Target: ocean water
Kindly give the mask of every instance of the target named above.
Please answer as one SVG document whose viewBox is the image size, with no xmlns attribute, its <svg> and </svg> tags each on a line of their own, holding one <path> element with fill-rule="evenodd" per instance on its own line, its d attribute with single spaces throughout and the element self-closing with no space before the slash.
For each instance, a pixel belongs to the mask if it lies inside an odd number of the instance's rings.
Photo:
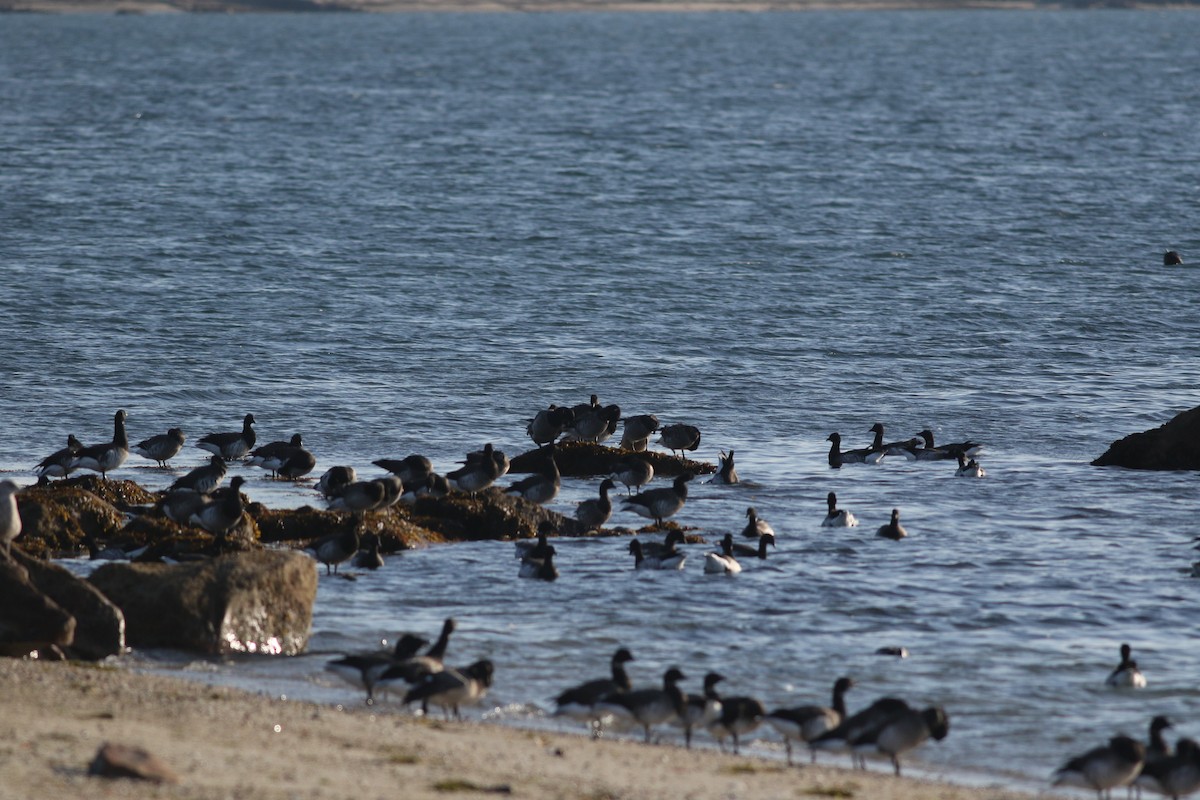
<svg viewBox="0 0 1200 800">
<path fill-rule="evenodd" d="M 526 450 L 525 421 L 546 404 L 600 401 L 702 428 L 701 459 L 735 448 L 743 485 L 696 485 L 678 520 L 711 540 L 740 529 L 751 504 L 780 532 L 777 551 L 734 578 L 703 576 L 697 544 L 683 573 L 635 574 L 623 539 L 557 542 L 562 578 L 550 585 L 518 580 L 510 543 L 474 543 L 407 551 L 357 582 L 322 578 L 310 655 L 288 660 L 191 661 L 166 654 L 134 654 L 152 667 L 350 706 L 362 698 L 321 670 L 330 653 L 460 620 L 449 660 L 494 659 L 498 672 L 487 715 L 520 725 L 558 725 L 542 716 L 556 692 L 584 677 L 604 675 L 614 647 L 630 647 L 635 684 L 657 684 L 666 665 L 681 665 L 694 692 L 709 668 L 726 674 L 725 692 L 758 695 L 769 707 L 826 701 L 835 677 L 853 675 L 852 711 L 885 694 L 947 707 L 951 736 L 915 754 L 925 773 L 1039 786 L 1065 758 L 1167 713 L 1181 735 L 1200 736 L 1196 579 L 1189 577 L 1197 505 L 1196 476 L 1089 467 L 1114 438 L 1158 425 L 1200 401 L 1200 306 L 1191 266 L 1163 268 L 1164 249 L 1200 260 L 1200 15 L 1180 11 L 974 12 L 875 13 L 5 17 L 0 25 L 0 334 L 1 472 L 19 482 L 72 432 L 88 443 L 109 438 L 113 410 L 126 408 L 133 441 L 182 426 L 190 444 L 166 474 L 136 457 L 113 475 L 158 488 L 208 456 L 190 443 L 255 413 L 261 442 L 301 432 L 323 468 L 423 452 L 444 472 L 488 440 L 511 454 Z M 987 479 L 959 480 L 946 462 L 828 468 L 826 435 L 840 430 L 848 447 L 864 446 L 876 421 L 896 440 L 930 426 L 941 441 L 982 440 Z M 318 502 L 310 483 L 281 484 L 241 467 L 251 498 L 282 508 Z M 1131 642 L 1150 687 L 1134 694 L 1103 687 L 1121 642 Z M 864 523 L 849 531 L 818 528 L 831 489 Z M 564 513 L 595 492 L 596 480 L 569 479 L 551 507 Z M 896 506 L 912 536 L 896 544 L 873 535 Z M 779 755 L 779 740 L 764 731 L 750 750 Z M 873 655 L 883 645 L 908 647 L 904 661 Z M 612 524 L 636 527 L 642 519 L 618 510 Z"/>
</svg>

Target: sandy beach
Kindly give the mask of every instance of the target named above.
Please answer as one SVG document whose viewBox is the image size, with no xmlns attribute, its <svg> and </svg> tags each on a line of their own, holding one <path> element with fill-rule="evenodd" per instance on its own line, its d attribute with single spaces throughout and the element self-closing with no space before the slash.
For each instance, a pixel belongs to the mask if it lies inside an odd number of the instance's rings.
<svg viewBox="0 0 1200 800">
<path fill-rule="evenodd" d="M 854 798 L 1001 800 L 1026 796 L 998 789 L 977 789 L 891 776 L 883 762 L 864 773 L 822 765 L 787 768 L 777 761 L 626 741 L 592 741 L 581 735 L 525 731 L 474 720 L 457 723 L 362 707 L 348 709 L 267 698 L 230 689 L 133 672 L 120 667 L 0 660 L 0 691 L 4 697 L 0 731 L 0 797 L 245 798 L 414 798 L 504 794 L 525 798 L 692 798 L 696 799 L 829 797 Z M 87 766 L 105 741 L 145 747 L 181 776 L 177 785 L 87 776 Z"/>
</svg>

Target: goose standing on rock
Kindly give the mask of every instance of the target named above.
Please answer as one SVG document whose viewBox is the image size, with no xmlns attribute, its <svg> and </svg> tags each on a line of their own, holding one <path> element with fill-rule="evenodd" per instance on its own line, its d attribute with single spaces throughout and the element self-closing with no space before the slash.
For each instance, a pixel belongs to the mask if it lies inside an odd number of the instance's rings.
<svg viewBox="0 0 1200 800">
<path fill-rule="evenodd" d="M 183 490 L 190 490 L 203 494 L 210 494 L 220 485 L 227 472 L 227 467 L 225 462 L 220 456 L 214 455 L 210 459 L 210 463 L 193 469 L 176 479 L 168 488 L 168 492 Z"/>
<path fill-rule="evenodd" d="M 734 451 L 731 450 L 726 454 L 723 450 L 720 455 L 720 465 L 717 473 L 707 483 L 730 485 L 739 483 L 739 478 L 737 474 L 734 462 Z"/>
<path fill-rule="evenodd" d="M 411 454 L 403 459 L 379 459 L 371 463 L 397 476 L 405 486 L 415 486 L 426 483 L 429 477 L 434 474 L 432 463 L 427 457 L 417 454 Z"/>
<path fill-rule="evenodd" d="M 1145 688 L 1147 684 L 1146 678 L 1138 667 L 1137 662 L 1131 658 L 1131 646 L 1123 643 L 1120 647 L 1121 661 L 1105 680 L 1107 686 L 1118 688 Z"/>
<path fill-rule="evenodd" d="M 773 527 L 765 520 L 759 517 L 754 507 L 748 507 L 746 513 L 747 523 L 742 530 L 742 536 L 746 538 L 759 538 L 764 535 L 769 534 L 775 535 Z"/>
<path fill-rule="evenodd" d="M 686 555 L 675 550 L 673 545 L 666 550 L 653 555 L 647 555 L 644 551 L 643 544 L 635 538 L 629 542 L 628 551 L 635 557 L 635 570 L 682 570 L 686 562 Z"/>
<path fill-rule="evenodd" d="M 662 527 L 663 520 L 676 514 L 685 504 L 688 493 L 687 483 L 695 476 L 691 473 L 684 473 L 675 478 L 672 486 L 648 490 L 623 499 L 626 509 L 646 518 L 654 520 L 656 525 Z"/>
<path fill-rule="evenodd" d="M 125 410 L 118 410 L 114 416 L 114 433 L 111 442 L 84 447 L 77 451 L 72 462 L 72 468 L 80 468 L 98 472 L 105 478 L 108 471 L 115 470 L 123 464 L 129 455 L 129 444 L 125 428 L 126 414 Z"/>
<path fill-rule="evenodd" d="M 683 451 L 695 451 L 699 446 L 701 439 L 701 433 L 697 427 L 685 424 L 674 424 L 661 428 L 658 444 L 665 446 L 674 454 L 678 451 L 680 459 L 684 460 Z"/>
<path fill-rule="evenodd" d="M 277 476 L 282 479 L 295 481 L 311 472 L 316 467 L 316 457 L 309 451 L 303 447 L 288 448 L 279 458 L 275 470 Z"/>
<path fill-rule="evenodd" d="M 156 461 L 159 467 L 167 468 L 166 462 L 179 453 L 185 442 L 185 435 L 179 427 L 172 427 L 164 434 L 160 434 L 144 440 L 130 448 L 132 452 L 144 458 Z"/>
<path fill-rule="evenodd" d="M 550 443 L 545 450 L 544 462 L 539 471 L 510 485 L 503 491 L 507 494 L 514 494 L 540 505 L 551 501 L 558 495 L 561 485 L 561 476 L 555 458 L 554 444 Z"/>
<path fill-rule="evenodd" d="M 195 446 L 219 456 L 228 461 L 240 460 L 253 448 L 256 441 L 256 434 L 252 426 L 256 423 L 253 414 L 246 414 L 243 421 L 243 429 L 239 432 L 232 432 L 210 433 L 202 437 Z"/>
<path fill-rule="evenodd" d="M 669 721 L 677 716 L 682 716 L 687 702 L 686 694 L 676 685 L 687 677 L 676 667 L 672 667 L 663 674 L 663 689 L 645 689 L 611 694 L 596 703 L 596 709 L 615 718 L 641 725 L 644 730 L 646 744 L 651 741 L 651 728 Z"/>
<path fill-rule="evenodd" d="M 319 479 L 316 488 L 327 500 L 331 500 L 339 495 L 344 487 L 357 481 L 356 469 L 349 466 L 335 466 L 328 469 Z"/>
<path fill-rule="evenodd" d="M 614 488 L 615 484 L 611 478 L 605 478 L 599 486 L 599 497 L 582 501 L 576 506 L 575 517 L 586 530 L 596 530 L 605 524 L 610 518 L 612 514 L 612 503 L 607 493 Z"/>
<path fill-rule="evenodd" d="M 68 436 L 66 447 L 56 451 L 39 462 L 35 468 L 39 484 L 48 482 L 50 478 L 65 478 L 75 469 L 74 465 L 75 455 L 84 446 L 73 434 Z"/>
<path fill-rule="evenodd" d="M 1125 735 L 1118 735 L 1110 739 L 1107 745 L 1095 748 L 1069 760 L 1054 773 L 1052 785 L 1077 787 L 1096 791 L 1098 799 L 1104 795 L 1111 796 L 1111 789 L 1132 783 L 1142 768 L 1145 757 L 1145 748 L 1143 744 Z"/>
<path fill-rule="evenodd" d="M 837 495 L 833 492 L 829 492 L 827 496 L 827 514 L 821 523 L 821 527 L 856 527 L 859 523 L 857 519 L 850 511 L 837 509 Z"/>
<path fill-rule="evenodd" d="M 624 418 L 623 434 L 619 445 L 621 449 L 627 449 L 639 452 L 647 450 L 651 436 L 660 429 L 660 422 L 655 414 L 644 414 Z"/>
<path fill-rule="evenodd" d="M 231 481 L 223 496 L 217 497 L 202 506 L 191 515 L 190 522 L 201 527 L 220 538 L 227 534 L 240 522 L 244 509 L 240 489 L 244 482 L 244 478 L 236 475 Z"/>
<path fill-rule="evenodd" d="M 652 464 L 641 457 L 628 457 L 618 462 L 613 471 L 611 477 L 627 486 L 627 494 L 634 488 L 640 489 L 651 481 L 654 475 L 654 470 Z"/>
<path fill-rule="evenodd" d="M 614 404 L 610 404 L 581 414 L 576 414 L 571 424 L 564 430 L 564 439 L 569 441 L 600 442 L 607 438 L 614 432 L 621 415 L 620 407 Z"/>
<path fill-rule="evenodd" d="M 6 555 L 11 556 L 11 549 L 13 541 L 20 535 L 22 528 L 22 522 L 16 500 L 15 495 L 19 488 L 12 480 L 2 480 L 0 484 L 0 542 L 4 547 Z"/>
<path fill-rule="evenodd" d="M 472 460 L 469 455 L 467 462 L 460 468 L 447 473 L 446 477 L 454 488 L 472 495 L 491 486 L 502 474 L 500 462 L 495 458 L 495 450 L 490 442 L 484 446 L 480 458 Z"/>
<path fill-rule="evenodd" d="M 968 462 L 966 455 L 960 452 L 957 456 L 958 466 L 954 474 L 959 477 L 982 478 L 986 476 L 986 472 L 978 463 L 974 458 Z"/>
<path fill-rule="evenodd" d="M 538 412 L 527 426 L 527 433 L 538 447 L 555 442 L 574 423 L 575 415 L 571 408 L 561 407 L 551 404 L 548 408 Z"/>
<path fill-rule="evenodd" d="M 878 529 L 877 536 L 897 541 L 908 536 L 906 529 L 900 524 L 899 520 L 900 514 L 899 510 L 894 508 L 891 514 L 891 518 L 889 523 L 882 526 Z"/>
<path fill-rule="evenodd" d="M 849 677 L 839 677 L 833 686 L 832 701 L 829 707 L 813 705 L 777 709 L 766 716 L 766 720 L 783 737 L 787 751 L 787 762 L 791 766 L 793 753 L 792 741 L 801 741 L 808 744 L 824 734 L 837 728 L 847 716 L 844 695 L 855 684 Z M 810 746 L 811 762 L 816 764 L 816 749 Z"/>
<path fill-rule="evenodd" d="M 586 723 L 594 738 L 598 737 L 601 732 L 604 715 L 596 712 L 595 705 L 602 699 L 611 694 L 630 691 L 632 687 L 624 665 L 635 660 L 629 650 L 621 647 L 611 657 L 611 678 L 598 679 L 579 684 L 560 693 L 555 699 L 556 709 L 553 716 L 565 716 Z"/>
<path fill-rule="evenodd" d="M 706 574 L 738 574 L 743 570 L 733 553 L 733 535 L 727 533 L 721 541 L 722 552 L 711 552 L 706 554 L 704 570 Z"/>
</svg>

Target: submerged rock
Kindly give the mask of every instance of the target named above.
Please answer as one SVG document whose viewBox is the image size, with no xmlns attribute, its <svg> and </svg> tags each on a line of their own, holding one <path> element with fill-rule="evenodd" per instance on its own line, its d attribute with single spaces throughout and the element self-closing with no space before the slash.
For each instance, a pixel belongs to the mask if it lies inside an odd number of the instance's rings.
<svg viewBox="0 0 1200 800">
<path fill-rule="evenodd" d="M 590 442 L 573 441 L 556 444 L 555 461 L 562 476 L 573 477 L 607 476 L 611 474 L 622 459 L 634 455 L 650 463 L 657 477 L 674 477 L 689 471 L 696 475 L 716 473 L 717 468 L 714 464 L 682 458 L 669 454 L 649 450 L 636 452 L 630 450 L 610 447 Z M 536 448 L 511 459 L 509 471 L 515 473 L 529 473 L 538 471 L 544 462 L 544 453 Z"/>
<path fill-rule="evenodd" d="M 1151 430 L 1129 435 L 1113 443 L 1104 454 L 1091 463 L 1095 466 L 1119 466 L 1133 469 L 1154 470 L 1200 470 L 1200 406 L 1181 413 L 1160 427 Z"/>
<path fill-rule="evenodd" d="M 98 568 L 89 580 L 125 613 L 127 642 L 133 647 L 169 647 L 211 654 L 238 652 L 293 655 L 302 651 L 307 643 L 317 588 L 316 562 L 304 554 L 288 551 L 261 551 L 227 554 L 205 561 L 174 564 L 111 563 Z"/>
</svg>

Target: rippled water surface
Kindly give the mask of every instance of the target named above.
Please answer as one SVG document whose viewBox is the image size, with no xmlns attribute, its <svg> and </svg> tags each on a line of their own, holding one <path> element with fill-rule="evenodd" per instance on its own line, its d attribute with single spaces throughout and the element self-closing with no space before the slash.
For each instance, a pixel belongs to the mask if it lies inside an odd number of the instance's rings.
<svg viewBox="0 0 1200 800">
<path fill-rule="evenodd" d="M 1198 404 L 1200 307 L 1191 268 L 1162 268 L 1164 249 L 1198 260 L 1200 17 L 1191 13 L 1107 12 L 99 17 L 8 16 L 0 27 L 0 254 L 3 258 L 0 470 L 29 483 L 32 465 L 74 433 L 89 442 L 108 439 L 113 410 L 126 408 L 134 441 L 178 424 L 193 440 L 254 413 L 263 442 L 301 431 L 323 467 L 424 452 L 444 471 L 487 440 L 512 454 L 526 449 L 524 422 L 545 404 L 600 400 L 703 429 L 702 459 L 736 448 L 743 486 L 698 485 L 679 519 L 712 540 L 741 526 L 751 504 L 781 532 L 777 553 L 734 578 L 703 576 L 700 545 L 681 574 L 633 573 L 621 539 L 561 542 L 558 583 L 518 581 L 510 544 L 476 543 L 407 551 L 358 581 L 321 580 L 311 657 L 186 668 L 264 689 L 352 704 L 359 697 L 320 671 L 326 653 L 460 620 L 450 660 L 495 659 L 498 716 L 529 724 L 565 684 L 604 672 L 615 645 L 631 647 L 635 683 L 656 683 L 665 665 L 682 665 L 692 692 L 710 667 L 727 674 L 726 691 L 759 695 L 769 705 L 825 701 L 837 675 L 853 675 L 852 709 L 886 693 L 947 706 L 952 735 L 918 754 L 928 768 L 1043 780 L 1064 757 L 1166 712 L 1182 735 L 1200 736 L 1196 580 L 1190 578 L 1196 477 L 1088 467 L 1112 440 Z M 836 429 L 858 447 L 878 420 L 898 439 L 930 426 L 942 440 L 983 440 L 986 480 L 959 480 L 945 463 L 827 469 L 825 436 Z M 1151 687 L 1133 695 L 1102 687 L 1122 640 L 1132 643 Z M 273 484 L 246 468 L 248 495 L 276 507 L 315 502 L 310 487 Z M 818 528 L 830 489 L 864 521 L 852 532 Z M 173 477 L 133 461 L 115 474 L 159 489 Z M 894 544 L 872 534 L 898 506 L 912 537 Z M 571 479 L 551 507 L 568 514 L 596 483 Z M 872 655 L 883 644 L 909 648 L 903 662 Z M 198 465 L 207 454 L 188 446 L 175 472 Z"/>
</svg>

